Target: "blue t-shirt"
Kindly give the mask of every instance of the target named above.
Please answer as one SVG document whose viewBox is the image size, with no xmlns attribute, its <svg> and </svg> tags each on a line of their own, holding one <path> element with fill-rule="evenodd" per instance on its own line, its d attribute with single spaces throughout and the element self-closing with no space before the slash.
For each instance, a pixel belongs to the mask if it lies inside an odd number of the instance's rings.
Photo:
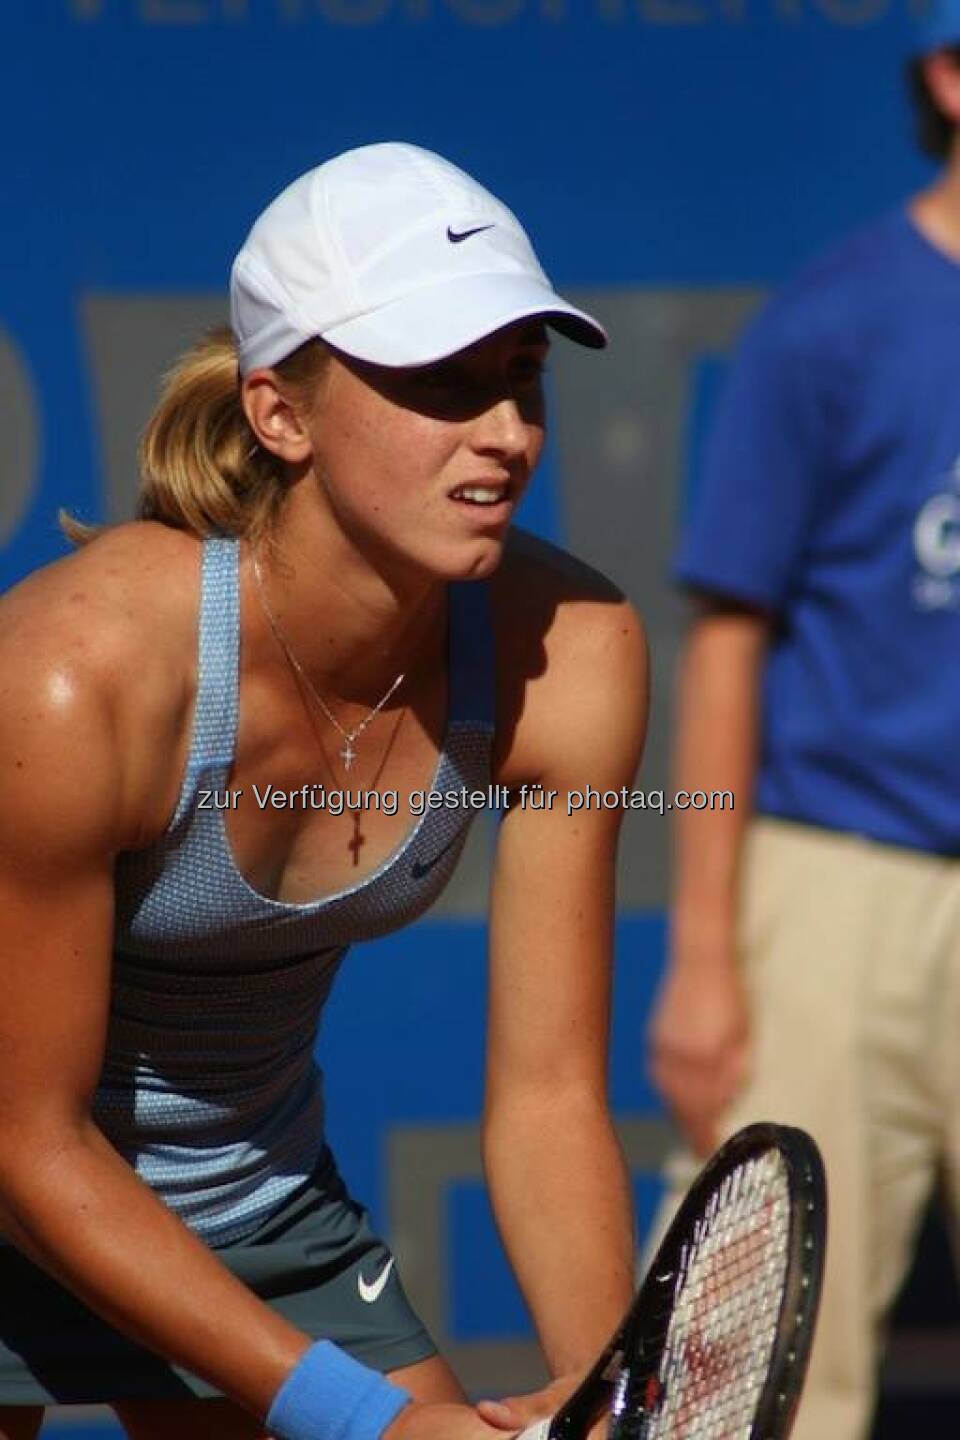
<svg viewBox="0 0 960 1440">
<path fill-rule="evenodd" d="M 768 306 L 744 336 L 718 416 L 677 572 L 689 587 L 768 608 L 778 621 L 764 678 L 762 744 L 756 807 L 761 813 L 867 835 L 879 841 L 948 854 L 960 854 L 960 266 L 925 240 L 906 213 L 899 211 L 844 241 L 815 263 Z"/>
</svg>

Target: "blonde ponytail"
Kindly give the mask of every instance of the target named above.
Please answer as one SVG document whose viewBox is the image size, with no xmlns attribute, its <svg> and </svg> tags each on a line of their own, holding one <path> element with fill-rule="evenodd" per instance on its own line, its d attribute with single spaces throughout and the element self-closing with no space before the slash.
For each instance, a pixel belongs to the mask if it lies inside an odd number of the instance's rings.
<svg viewBox="0 0 960 1440">
<path fill-rule="evenodd" d="M 203 536 L 218 534 L 258 538 L 268 531 L 282 504 L 287 483 L 282 461 L 259 446 L 242 409 L 236 348 L 231 329 L 219 326 L 183 355 L 164 380 L 159 403 L 144 432 L 139 447 L 141 484 L 137 515 Z M 327 363 L 328 353 L 320 341 L 308 342 L 274 368 L 294 404 L 307 406 Z M 81 545 L 98 533 L 98 527 L 87 526 L 61 513 L 60 524 L 68 537 Z"/>
</svg>

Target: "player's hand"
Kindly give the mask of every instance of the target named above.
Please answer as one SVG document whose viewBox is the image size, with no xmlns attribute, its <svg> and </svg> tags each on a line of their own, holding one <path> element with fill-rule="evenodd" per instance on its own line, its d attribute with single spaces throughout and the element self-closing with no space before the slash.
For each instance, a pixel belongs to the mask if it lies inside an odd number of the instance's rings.
<svg viewBox="0 0 960 1440">
<path fill-rule="evenodd" d="M 506 1397 L 498 1401 L 485 1400 L 478 1403 L 477 1412 L 487 1421 L 499 1429 L 513 1432 L 524 1429 L 536 1421 L 552 1415 L 562 1406 L 579 1384 L 582 1375 L 576 1374 L 558 1378 L 539 1391 L 527 1395 Z"/>
<path fill-rule="evenodd" d="M 474 1408 L 462 1404 L 414 1402 L 405 1407 L 385 1431 L 383 1440 L 503 1440 L 502 1432 L 481 1419 Z"/>
<path fill-rule="evenodd" d="M 478 1413 L 501 1431 L 508 1431 L 513 1434 L 555 1414 L 572 1394 L 584 1376 L 580 1373 L 558 1378 L 539 1391 L 527 1395 L 506 1397 L 499 1401 L 480 1401 L 477 1407 Z M 603 1419 L 591 1428 L 584 1440 L 604 1440 L 606 1433 L 606 1423 Z"/>
<path fill-rule="evenodd" d="M 706 960 L 679 958 L 671 965 L 660 992 L 650 1029 L 650 1068 L 654 1080 L 695 1152 L 706 1158 L 717 1145 L 719 1119 L 743 1085 L 748 1069 L 749 1017 L 740 974 L 735 962 L 725 956 Z"/>
</svg>

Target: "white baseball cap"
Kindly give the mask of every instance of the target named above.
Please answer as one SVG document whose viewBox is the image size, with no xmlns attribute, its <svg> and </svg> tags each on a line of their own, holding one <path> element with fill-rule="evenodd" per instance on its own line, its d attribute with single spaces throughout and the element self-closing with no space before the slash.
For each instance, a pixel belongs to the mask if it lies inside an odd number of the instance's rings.
<svg viewBox="0 0 960 1440">
<path fill-rule="evenodd" d="M 606 333 L 597 321 L 555 294 L 522 227 L 511 211 L 464 172 L 431 152 L 409 144 L 381 143 L 348 151 L 298 178 L 258 217 L 231 271 L 231 320 L 238 347 L 241 374 L 274 364 L 317 335 L 352 357 L 396 368 L 427 364 L 455 353 L 514 321 L 539 316 L 579 343 L 596 348 L 606 345 Z"/>
</svg>

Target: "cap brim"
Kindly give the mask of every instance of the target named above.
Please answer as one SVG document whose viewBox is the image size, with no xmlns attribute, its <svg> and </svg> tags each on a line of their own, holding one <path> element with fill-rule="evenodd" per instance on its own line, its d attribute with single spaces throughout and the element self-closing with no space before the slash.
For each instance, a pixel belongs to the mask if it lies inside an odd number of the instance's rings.
<svg viewBox="0 0 960 1440">
<path fill-rule="evenodd" d="M 539 317 L 574 341 L 595 349 L 607 345 L 607 332 L 593 317 L 566 302 L 551 289 L 528 275 L 493 273 L 459 277 L 420 289 L 365 315 L 341 323 L 324 331 L 322 339 L 356 359 L 386 366 L 407 367 L 430 364 L 453 354 L 518 321 Z"/>
</svg>

